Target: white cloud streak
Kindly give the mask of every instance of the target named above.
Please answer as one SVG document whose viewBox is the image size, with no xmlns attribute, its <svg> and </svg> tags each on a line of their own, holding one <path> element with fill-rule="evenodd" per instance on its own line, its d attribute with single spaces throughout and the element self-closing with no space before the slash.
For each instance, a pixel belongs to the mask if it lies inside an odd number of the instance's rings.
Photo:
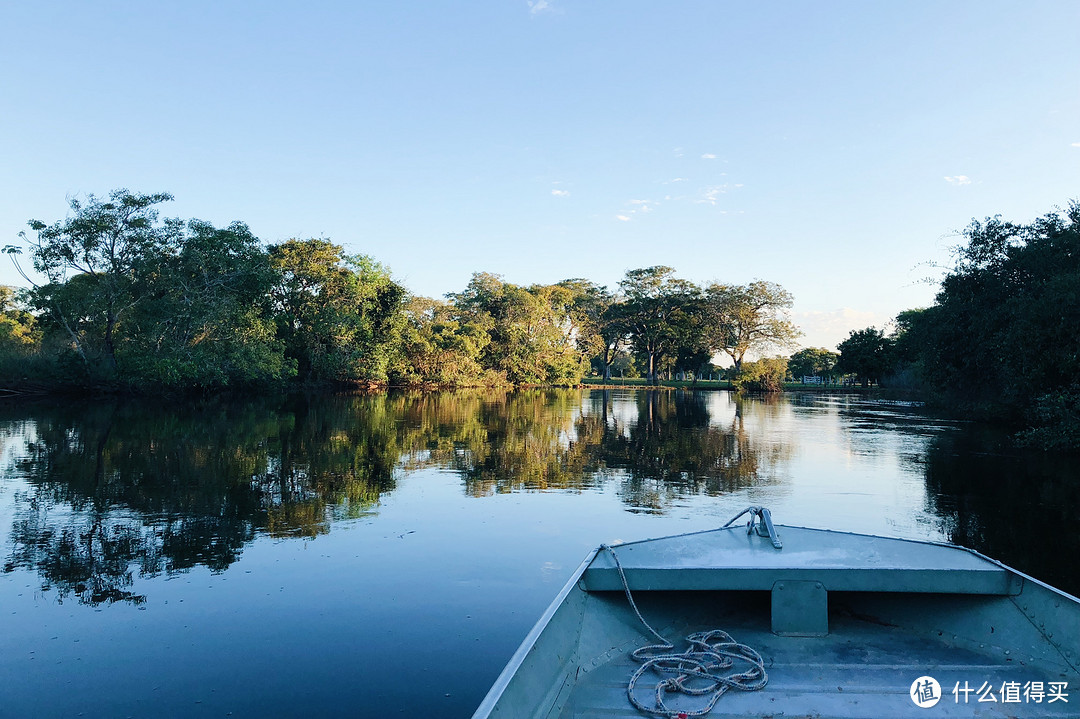
<svg viewBox="0 0 1080 719">
<path fill-rule="evenodd" d="M 527 0 L 527 2 L 531 15 L 536 15 L 540 13 L 553 10 L 547 0 Z"/>
<path fill-rule="evenodd" d="M 707 204 L 715 206 L 720 195 L 725 194 L 731 189 L 738 189 L 744 187 L 741 183 L 731 185 L 727 184 L 711 186 L 706 187 L 701 191 L 702 195 L 700 199 L 694 201 L 699 204 Z"/>
<path fill-rule="evenodd" d="M 570 195 L 570 191 L 556 189 L 552 189 L 551 192 L 552 195 L 558 197 L 567 197 Z"/>
<path fill-rule="evenodd" d="M 968 176 L 964 175 L 959 175 L 955 176 L 945 176 L 944 179 L 951 184 L 958 186 L 962 186 L 971 184 L 971 180 Z"/>
<path fill-rule="evenodd" d="M 706 153 L 701 156 L 702 159 L 706 159 L 710 160 L 718 158 L 717 157 L 717 155 L 710 153 Z"/>
</svg>

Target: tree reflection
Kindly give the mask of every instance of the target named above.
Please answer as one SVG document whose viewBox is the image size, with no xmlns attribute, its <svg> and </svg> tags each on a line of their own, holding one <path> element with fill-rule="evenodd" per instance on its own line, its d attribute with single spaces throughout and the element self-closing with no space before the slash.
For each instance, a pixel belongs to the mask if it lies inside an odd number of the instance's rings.
<svg viewBox="0 0 1080 719">
<path fill-rule="evenodd" d="M 678 497 L 729 493 L 764 481 L 771 473 L 762 469 L 783 458 L 784 445 L 764 444 L 745 428 L 743 404 L 727 401 L 719 415 L 707 404 L 721 395 L 686 392 L 611 393 L 537 389 L 512 392 L 477 391 L 305 397 L 255 402 L 208 402 L 176 408 L 151 408 L 128 403 L 0 409 L 0 427 L 12 427 L 5 441 L 21 435 L 23 445 L 9 470 L 26 481 L 17 498 L 9 554 L 2 570 L 31 569 L 40 575 L 43 588 L 86 604 L 145 601 L 136 586 L 136 577 L 184 571 L 200 565 L 221 572 L 237 561 L 245 546 L 259 535 L 311 538 L 329 531 L 333 523 L 373 512 L 383 494 L 393 490 L 398 473 L 431 467 L 457 472 L 468 495 L 478 497 L 516 491 L 583 491 L 613 482 L 630 511 L 662 512 Z"/>
<path fill-rule="evenodd" d="M 597 391 L 585 396 L 573 390 L 539 390 L 502 394 L 428 395 L 418 400 L 424 408 L 411 415 L 424 429 L 412 439 L 409 465 L 453 468 L 464 478 L 466 492 L 474 497 L 516 491 L 554 489 L 580 491 L 617 480 L 619 497 L 634 511 L 661 512 L 675 499 L 695 494 L 715 495 L 734 491 L 763 482 L 762 459 L 771 465 L 790 451 L 781 443 L 773 442 L 766 448 L 747 431 L 741 415 L 742 400 L 735 404 L 730 418 L 713 418 L 706 404 L 707 393 L 648 391 L 614 397 L 610 391 Z"/>
<path fill-rule="evenodd" d="M 15 499 L 17 506 L 11 539 L 14 549 L 3 566 L 5 573 L 24 567 L 39 572 L 43 588 L 88 604 L 117 601 L 141 602 L 145 598 L 132 590 L 134 576 L 183 571 L 200 564 L 220 572 L 237 560 L 244 546 L 261 531 L 276 536 L 313 536 L 328 531 L 331 521 L 368 512 L 393 485 L 398 450 L 393 441 L 393 418 L 367 403 L 329 397 L 315 409 L 303 398 L 277 407 L 260 404 L 208 404 L 194 408 L 154 411 L 129 405 L 101 405 L 72 409 L 40 408 L 32 412 L 35 426 L 14 469 L 30 487 Z"/>
<path fill-rule="evenodd" d="M 1075 481 L 1075 459 L 1032 452 L 1018 452 L 1010 449 L 1008 438 L 995 432 L 970 430 L 936 437 L 929 450 L 926 461 L 927 508 L 940 518 L 941 527 L 952 543 L 972 548 L 1075 595 L 1080 594 L 1080 580 L 1075 569 L 1080 556 L 1080 536 L 1073 529 L 1080 514 L 1080 484 Z"/>
</svg>

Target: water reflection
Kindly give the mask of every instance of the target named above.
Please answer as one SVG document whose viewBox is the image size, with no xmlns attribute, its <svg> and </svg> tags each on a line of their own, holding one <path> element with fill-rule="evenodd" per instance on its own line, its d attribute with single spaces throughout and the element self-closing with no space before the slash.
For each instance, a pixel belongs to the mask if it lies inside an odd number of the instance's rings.
<svg viewBox="0 0 1080 719">
<path fill-rule="evenodd" d="M 974 549 L 1035 576 L 1080 597 L 1080 574 L 1076 569 L 1080 556 L 1080 535 L 1075 530 L 1080 514 L 1080 478 L 1075 459 L 1011 451 L 1006 438 L 990 431 L 971 428 L 964 432 L 942 435 L 930 446 L 926 459 L 927 508 L 938 518 L 949 541 Z"/>
<path fill-rule="evenodd" d="M 2 567 L 6 573 L 25 567 L 41 574 L 42 588 L 87 604 L 118 601 L 143 602 L 145 597 L 131 590 L 136 572 L 142 576 L 183 571 L 199 564 L 221 572 L 237 560 L 244 546 L 261 531 L 274 536 L 312 536 L 328 531 L 332 521 L 369 512 L 382 493 L 392 489 L 398 452 L 391 442 L 395 418 L 370 406 L 340 401 L 320 402 L 317 409 L 302 398 L 279 408 L 260 404 L 213 404 L 159 412 L 129 404 L 36 408 L 23 452 L 16 452 L 9 471 L 26 484 L 13 498 L 16 508 L 10 541 L 14 548 Z"/>
<path fill-rule="evenodd" d="M 715 495 L 734 491 L 772 480 L 772 473 L 761 471 L 763 465 L 771 466 L 781 461 L 790 451 L 790 445 L 767 444 L 747 431 L 743 415 L 746 401 L 723 394 L 649 392 L 634 396 L 636 414 L 625 420 L 609 410 L 613 403 L 607 392 L 594 397 L 590 416 L 598 426 L 592 453 L 595 463 L 591 468 L 601 474 L 614 471 L 621 478 L 619 494 L 628 505 L 641 511 L 662 511 L 670 500 L 696 494 Z M 708 408 L 708 399 L 721 400 L 722 407 Z"/>
<path fill-rule="evenodd" d="M 942 535 L 1072 588 L 1071 570 L 1055 564 L 1047 546 L 1063 547 L 1068 557 L 1080 557 L 1080 540 L 1068 531 L 1080 507 L 1080 488 L 1071 469 L 1045 460 L 1044 470 L 1015 455 L 1006 462 L 964 442 L 967 435 L 906 408 L 825 396 L 794 396 L 766 401 L 713 392 L 526 390 L 511 393 L 476 391 L 304 397 L 243 403 L 214 402 L 170 408 L 105 403 L 66 406 L 0 407 L 0 469 L 17 491 L 0 494 L 12 519 L 2 571 L 30 570 L 38 573 L 43 589 L 85 604 L 146 601 L 136 588 L 136 578 L 179 572 L 201 565 L 220 573 L 238 560 L 244 548 L 258 536 L 310 538 L 328 532 L 335 522 L 371 515 L 403 474 L 430 468 L 457 474 L 467 496 L 482 497 L 518 491 L 611 491 L 632 513 L 661 514 L 688 498 L 767 490 L 774 500 L 814 467 L 799 464 L 799 455 L 830 443 L 845 449 L 849 457 L 894 453 L 907 472 L 925 474 L 927 515 L 937 518 Z M 838 491 L 822 478 L 812 491 Z M 1046 553 L 1045 568 L 1034 558 Z"/>
</svg>

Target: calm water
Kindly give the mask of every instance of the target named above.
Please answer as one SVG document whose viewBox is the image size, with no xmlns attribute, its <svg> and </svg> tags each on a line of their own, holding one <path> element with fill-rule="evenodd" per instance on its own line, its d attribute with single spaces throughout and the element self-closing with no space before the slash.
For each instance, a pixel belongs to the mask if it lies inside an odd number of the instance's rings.
<svg viewBox="0 0 1080 719">
<path fill-rule="evenodd" d="M 917 408 L 838 395 L 790 395 L 772 400 L 737 399 L 727 392 L 567 391 L 318 397 L 172 408 L 103 404 L 0 406 L 0 716 L 50 717 L 469 716 L 535 620 L 588 551 L 599 543 L 713 528 L 750 503 L 768 505 L 780 523 L 951 541 L 972 547 L 1075 594 L 1080 592 L 1080 471 L 1071 462 L 1015 453 L 994 435 L 928 416 Z"/>
</svg>

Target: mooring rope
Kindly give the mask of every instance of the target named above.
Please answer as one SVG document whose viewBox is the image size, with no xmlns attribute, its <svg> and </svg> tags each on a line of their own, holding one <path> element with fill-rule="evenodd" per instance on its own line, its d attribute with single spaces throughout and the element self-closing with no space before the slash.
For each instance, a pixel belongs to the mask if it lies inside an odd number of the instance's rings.
<svg viewBox="0 0 1080 719">
<path fill-rule="evenodd" d="M 642 664 L 631 676 L 627 689 L 628 699 L 637 710 L 653 716 L 677 718 L 701 717 L 709 713 L 722 695 L 730 689 L 753 691 L 762 689 L 768 681 L 762 657 L 753 648 L 737 642 L 727 633 L 718 629 L 705 632 L 696 632 L 685 637 L 690 647 L 684 652 L 673 652 L 675 646 L 651 626 L 643 617 L 634 600 L 617 554 L 609 545 L 604 544 L 600 547 L 612 556 L 627 598 L 638 619 L 661 643 L 640 647 L 631 653 L 632 658 Z M 661 677 L 655 687 L 654 706 L 648 707 L 635 694 L 637 680 L 648 671 L 653 671 Z M 698 710 L 674 709 L 669 707 L 665 701 L 667 695 L 677 693 L 698 697 L 708 696 L 705 705 Z M 750 664 L 746 671 L 732 672 L 736 660 Z"/>
</svg>

